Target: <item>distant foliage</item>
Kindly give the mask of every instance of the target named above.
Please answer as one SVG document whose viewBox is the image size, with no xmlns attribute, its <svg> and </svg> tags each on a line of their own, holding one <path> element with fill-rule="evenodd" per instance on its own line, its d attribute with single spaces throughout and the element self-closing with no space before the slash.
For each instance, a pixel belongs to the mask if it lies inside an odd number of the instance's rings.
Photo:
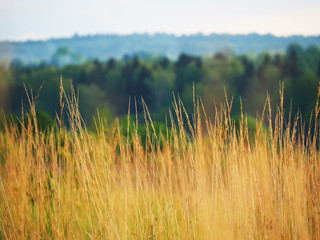
<svg viewBox="0 0 320 240">
<path fill-rule="evenodd" d="M 55 122 L 51 116 L 47 113 L 46 112 L 41 110 L 37 110 L 36 112 L 35 119 L 31 114 L 27 114 L 27 115 L 23 117 L 19 117 L 18 115 L 12 114 L 7 115 L 1 114 L 0 115 L 0 130 L 4 131 L 5 127 L 15 127 L 21 131 L 23 126 L 27 126 L 29 125 L 33 127 L 34 130 L 35 126 L 36 125 L 37 125 L 38 130 L 44 132 L 51 129 L 56 128 L 56 126 Z"/>
<path fill-rule="evenodd" d="M 279 84 L 283 81 L 285 88 L 285 100 L 284 104 L 287 110 L 285 117 L 289 118 L 290 108 L 292 112 L 291 117 L 298 112 L 308 121 L 315 103 L 317 95 L 317 90 L 320 74 L 320 50 L 316 45 L 305 48 L 297 44 L 289 45 L 284 53 L 263 53 L 255 57 L 247 55 L 235 55 L 229 49 L 218 53 L 213 56 L 201 57 L 183 53 L 174 61 L 168 58 L 149 54 L 142 52 L 138 54 L 127 55 L 121 60 L 111 58 L 106 61 L 95 59 L 75 65 L 65 65 L 58 62 L 67 56 L 76 57 L 68 47 L 57 49 L 51 63 L 43 63 L 26 66 L 19 58 L 12 61 L 9 68 L 0 67 L 0 105 L 5 111 L 20 114 L 22 103 L 26 110 L 29 104 L 26 95 L 26 90 L 38 96 L 37 107 L 48 113 L 53 117 L 60 111 L 59 98 L 59 91 L 60 77 L 62 76 L 64 88 L 69 91 L 71 81 L 79 95 L 79 108 L 85 122 L 92 125 L 92 118 L 99 110 L 108 109 L 113 117 L 126 115 L 129 111 L 133 114 L 142 114 L 144 100 L 153 118 L 158 122 L 164 122 L 168 119 L 167 110 L 172 107 L 173 93 L 181 99 L 187 112 L 191 115 L 194 110 L 194 93 L 200 96 L 205 107 L 211 109 L 224 102 L 227 95 L 230 101 L 233 97 L 232 115 L 239 115 L 241 97 L 244 112 L 255 117 L 257 112 L 262 112 L 268 92 L 273 109 L 279 102 Z M 214 118 L 214 111 L 209 111 L 210 118 Z"/>
</svg>

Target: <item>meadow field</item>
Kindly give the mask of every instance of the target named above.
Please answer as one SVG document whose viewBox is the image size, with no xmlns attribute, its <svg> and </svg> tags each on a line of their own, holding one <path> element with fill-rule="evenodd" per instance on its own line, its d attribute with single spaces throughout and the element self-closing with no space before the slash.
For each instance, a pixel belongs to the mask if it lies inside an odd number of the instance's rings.
<svg viewBox="0 0 320 240">
<path fill-rule="evenodd" d="M 19 126 L 8 121 L 0 133 L 0 239 L 320 239 L 320 194 L 319 133 L 318 117 L 320 108 L 317 102 L 313 112 L 313 121 L 305 124 L 297 112 L 293 121 L 285 119 L 285 111 L 291 111 L 283 107 L 283 88 L 280 89 L 280 106 L 272 110 L 268 97 L 263 111 L 257 117 L 254 129 L 250 129 L 246 114 L 242 113 L 237 123 L 230 116 L 232 101 L 226 97 L 226 103 L 213 109 L 204 109 L 200 98 L 194 96 L 194 114 L 187 114 L 179 97 L 175 98 L 172 110 L 168 114 L 167 128 L 161 132 L 156 131 L 146 105 L 144 104 L 146 137 L 142 138 L 138 130 L 140 126 L 133 113 L 128 113 L 127 127 L 116 121 L 111 124 L 101 118 L 95 119 L 96 131 L 89 131 L 84 124 L 78 109 L 78 100 L 73 92 L 68 96 L 61 87 L 60 96 L 61 113 L 57 114 L 56 127 L 43 131 L 38 127 L 35 104 L 30 94 L 30 114 L 26 114 Z M 214 118 L 208 120 L 206 112 L 213 111 Z"/>
</svg>

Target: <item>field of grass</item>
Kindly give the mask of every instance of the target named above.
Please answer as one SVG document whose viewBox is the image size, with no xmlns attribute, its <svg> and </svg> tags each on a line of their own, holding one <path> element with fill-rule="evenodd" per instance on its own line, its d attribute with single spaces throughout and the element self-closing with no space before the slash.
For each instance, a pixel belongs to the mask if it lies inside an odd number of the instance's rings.
<svg viewBox="0 0 320 240">
<path fill-rule="evenodd" d="M 134 115 L 130 117 L 135 126 L 127 126 L 128 131 L 122 131 L 117 123 L 105 126 L 102 120 L 97 120 L 97 133 L 87 131 L 78 112 L 76 98 L 67 96 L 61 89 L 60 105 L 68 111 L 64 118 L 70 121 L 70 129 L 66 130 L 59 114 L 58 128 L 43 132 L 36 126 L 35 107 L 31 100 L 30 120 L 22 124 L 21 130 L 14 125 L 7 124 L 0 136 L 0 239 L 276 239 L 320 239 L 320 170 L 318 144 L 319 127 L 316 120 L 311 133 L 305 135 L 304 125 L 298 117 L 292 122 L 285 122 L 283 104 L 272 112 L 267 98 L 265 110 L 258 119 L 254 132 L 248 130 L 247 117 L 242 115 L 239 123 L 235 124 L 230 116 L 231 106 L 226 102 L 225 106 L 215 109 L 215 119 L 208 121 L 200 99 L 195 99 L 195 113 L 188 118 L 180 101 L 173 102 L 173 111 L 169 114 L 168 129 L 160 134 L 156 133 L 146 107 L 146 142 L 141 141 Z M 318 118 L 319 108 L 317 103 L 314 113 L 314 119 Z"/>
</svg>

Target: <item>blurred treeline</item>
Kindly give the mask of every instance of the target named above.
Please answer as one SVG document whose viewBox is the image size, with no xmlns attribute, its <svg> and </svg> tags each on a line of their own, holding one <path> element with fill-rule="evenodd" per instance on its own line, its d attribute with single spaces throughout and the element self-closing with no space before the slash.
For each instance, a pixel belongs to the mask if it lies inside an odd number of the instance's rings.
<svg viewBox="0 0 320 240">
<path fill-rule="evenodd" d="M 298 45 L 289 45 L 285 53 L 264 53 L 254 57 L 246 55 L 236 55 L 229 51 L 220 52 L 210 57 L 200 57 L 182 54 L 175 60 L 171 60 L 165 57 L 155 56 L 148 58 L 142 58 L 138 55 L 125 56 L 122 60 L 110 59 L 106 61 L 92 60 L 76 65 L 67 65 L 61 68 L 58 64 L 40 64 L 26 65 L 20 60 L 13 60 L 9 67 L 0 67 L 0 106 L 6 113 L 21 114 L 22 103 L 26 110 L 28 103 L 25 88 L 35 96 L 39 95 L 36 101 L 37 108 L 53 116 L 60 111 L 59 100 L 59 91 L 60 77 L 62 76 L 65 91 L 70 91 L 70 81 L 79 93 L 79 109 L 88 125 L 92 123 L 92 118 L 99 108 L 100 114 L 110 118 L 125 116 L 128 112 L 129 96 L 131 105 L 131 114 L 137 113 L 139 118 L 143 119 L 142 96 L 154 120 L 164 122 L 169 109 L 172 105 L 173 93 L 182 100 L 186 109 L 189 113 L 193 113 L 193 86 L 195 86 L 195 93 L 201 97 L 208 114 L 212 117 L 214 112 L 214 105 L 218 106 L 225 101 L 225 91 L 230 99 L 233 95 L 233 107 L 232 114 L 237 116 L 240 112 L 240 97 L 245 112 L 254 117 L 263 109 L 268 91 L 273 109 L 279 102 L 279 83 L 283 81 L 285 88 L 285 107 L 289 117 L 289 108 L 294 113 L 300 112 L 306 122 L 309 119 L 317 98 L 317 88 L 320 77 L 320 49 L 314 45 L 304 49 Z M 137 109 L 135 109 L 135 100 L 137 104 Z"/>
</svg>

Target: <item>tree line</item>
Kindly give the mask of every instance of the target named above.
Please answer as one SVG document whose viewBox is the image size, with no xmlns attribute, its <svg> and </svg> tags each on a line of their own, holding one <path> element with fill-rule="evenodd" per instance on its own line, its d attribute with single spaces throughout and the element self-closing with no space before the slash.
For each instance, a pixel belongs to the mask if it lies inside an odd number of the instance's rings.
<svg viewBox="0 0 320 240">
<path fill-rule="evenodd" d="M 262 53 L 257 56 L 243 55 L 236 55 L 229 51 L 223 51 L 209 57 L 200 57 L 181 53 L 178 58 L 174 60 L 159 56 L 152 56 L 146 60 L 138 55 L 126 55 L 122 60 L 111 58 L 107 61 L 91 60 L 80 64 L 61 67 L 53 64 L 39 64 L 27 65 L 18 60 L 13 60 L 8 68 L 0 66 L 0 106 L 7 112 L 20 114 L 22 105 L 28 106 L 25 88 L 35 96 L 40 92 L 37 101 L 37 109 L 44 111 L 53 117 L 59 110 L 59 91 L 60 77 L 62 76 L 64 87 L 68 93 L 71 81 L 79 95 L 79 108 L 86 122 L 90 123 L 98 108 L 103 115 L 110 118 L 127 115 L 130 97 L 132 114 L 137 111 L 138 116 L 143 115 L 142 97 L 155 121 L 164 122 L 168 109 L 172 106 L 173 94 L 181 99 L 187 111 L 193 113 L 193 91 L 200 96 L 209 115 L 214 113 L 213 108 L 225 101 L 225 92 L 231 99 L 233 95 L 233 106 L 232 115 L 240 114 L 240 98 L 245 112 L 254 117 L 258 111 L 262 112 L 268 91 L 271 99 L 271 104 L 274 109 L 279 102 L 279 83 L 283 82 L 285 89 L 285 108 L 294 113 L 300 112 L 304 119 L 308 120 L 314 107 L 317 97 L 317 89 L 320 76 L 320 49 L 315 46 L 304 48 L 296 44 L 288 46 L 284 53 Z M 135 110 L 134 101 L 138 104 Z"/>
</svg>

